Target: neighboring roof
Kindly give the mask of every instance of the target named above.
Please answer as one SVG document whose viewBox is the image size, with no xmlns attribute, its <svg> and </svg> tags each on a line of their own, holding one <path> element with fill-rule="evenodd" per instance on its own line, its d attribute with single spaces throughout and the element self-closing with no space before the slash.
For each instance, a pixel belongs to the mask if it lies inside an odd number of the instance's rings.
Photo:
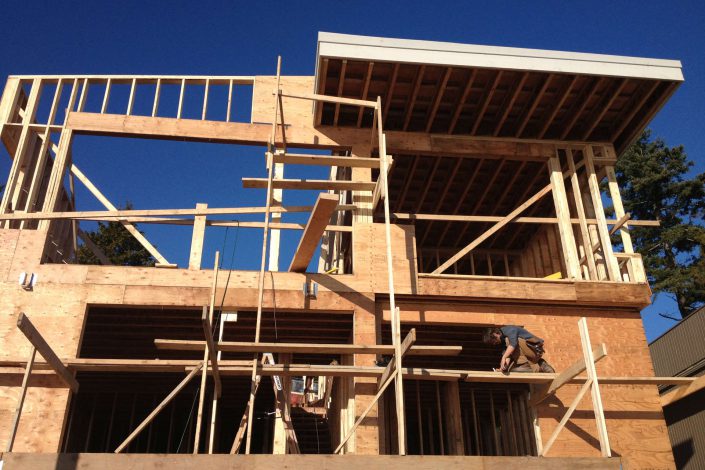
<svg viewBox="0 0 705 470">
<path fill-rule="evenodd" d="M 673 327 L 653 341 L 649 345 L 656 376 L 699 375 L 705 368 L 705 322 L 705 306 L 692 313 Z"/>
<path fill-rule="evenodd" d="M 433 132 L 468 135 L 569 140 L 588 140 L 614 143 L 619 152 L 638 135 L 683 79 L 680 61 L 474 45 L 347 35 L 321 32 L 318 39 L 316 74 L 317 93 L 367 99 L 382 97 L 386 129 Z M 370 127 L 371 117 L 356 107 L 325 104 L 317 124 L 362 127 Z"/>
</svg>

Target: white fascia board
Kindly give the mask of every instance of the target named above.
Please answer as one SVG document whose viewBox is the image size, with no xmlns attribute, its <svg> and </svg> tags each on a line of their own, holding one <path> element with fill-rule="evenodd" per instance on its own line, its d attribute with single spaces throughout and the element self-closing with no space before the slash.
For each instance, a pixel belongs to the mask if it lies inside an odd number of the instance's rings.
<svg viewBox="0 0 705 470">
<path fill-rule="evenodd" d="M 368 61 L 409 63 L 435 65 L 576 74 L 675 81 L 680 82 L 683 78 L 680 61 L 543 50 L 461 44 L 453 43 L 359 36 L 320 32 L 318 37 L 317 58 L 319 63 L 321 57 Z"/>
</svg>

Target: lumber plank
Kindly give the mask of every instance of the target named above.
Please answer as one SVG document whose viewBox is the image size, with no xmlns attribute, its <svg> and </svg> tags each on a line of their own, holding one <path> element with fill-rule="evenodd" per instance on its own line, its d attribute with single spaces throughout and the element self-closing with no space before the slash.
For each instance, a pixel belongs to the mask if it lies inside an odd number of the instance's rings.
<svg viewBox="0 0 705 470">
<path fill-rule="evenodd" d="M 6 452 L 12 452 L 14 443 L 16 436 L 27 391 L 29 379 L 36 356 L 37 348 L 33 346 L 31 348 L 30 357 L 25 367 L 20 393 L 13 418 L 13 421 L 9 438 L 7 443 Z"/>
<path fill-rule="evenodd" d="M 156 260 L 158 264 L 166 265 L 170 264 L 152 244 L 144 236 L 135 226 L 128 222 L 122 220 L 118 220 L 133 236 Z M 87 177 L 86 175 L 77 168 L 75 164 L 70 164 L 70 172 L 83 183 L 88 190 L 110 211 L 117 211 L 117 207 L 110 202 Z"/>
<path fill-rule="evenodd" d="M 294 94 L 281 92 L 282 97 L 308 100 L 338 104 L 354 105 L 374 108 L 378 104 L 374 101 L 363 100 L 326 95 L 318 94 Z"/>
<path fill-rule="evenodd" d="M 274 162 L 279 163 L 303 165 L 330 166 L 356 168 L 380 168 L 380 158 L 352 157 L 344 157 L 323 155 L 280 153 L 274 155 Z"/>
<path fill-rule="evenodd" d="M 416 332 L 415 328 L 412 328 L 407 335 L 402 343 L 401 347 L 401 351 L 402 357 L 412 346 L 416 340 Z M 380 385 L 386 382 L 387 378 L 392 374 L 396 367 L 396 356 L 392 356 L 391 360 L 388 363 L 378 381 Z"/>
<path fill-rule="evenodd" d="M 206 216 L 196 216 L 194 220 L 193 225 L 191 244 L 188 269 L 196 270 L 200 270 L 201 267 L 202 255 L 206 224 Z M 203 209 L 207 208 L 207 204 L 203 203 L 196 203 L 196 209 Z"/>
<path fill-rule="evenodd" d="M 336 181 L 326 180 L 294 179 L 278 179 L 272 181 L 272 188 L 277 189 L 319 190 L 340 190 L 373 191 L 375 187 L 375 183 L 363 181 L 346 181 L 340 180 Z M 243 188 L 266 188 L 268 183 L 267 178 L 242 178 Z"/>
<path fill-rule="evenodd" d="M 606 426 L 604 413 L 597 375 L 587 324 L 587 319 L 583 317 L 578 321 L 582 346 L 588 379 L 592 382 L 591 388 L 591 394 L 595 419 L 597 427 L 601 453 L 603 457 L 611 457 L 611 450 Z"/>
<path fill-rule="evenodd" d="M 321 193 L 318 197 L 305 228 L 302 236 L 291 263 L 289 267 L 289 272 L 305 272 L 313 256 L 317 246 L 333 213 L 338 202 L 338 196 L 334 194 L 329 194 Z"/>
<path fill-rule="evenodd" d="M 489 229 L 479 236 L 473 241 L 437 268 L 430 274 L 438 274 L 442 273 L 464 256 L 478 246 L 488 238 L 510 222 L 525 210 L 551 191 L 552 185 L 548 184 L 523 203 L 500 221 L 496 223 Z"/>
<path fill-rule="evenodd" d="M 227 352 L 259 352 L 313 354 L 391 354 L 395 351 L 393 345 L 367 345 L 296 343 L 217 342 L 216 346 L 218 351 Z M 427 346 L 413 344 L 406 354 L 418 356 L 456 356 L 462 351 L 462 346 Z M 189 351 L 203 350 L 205 346 L 205 341 L 186 340 L 154 339 L 154 344 L 159 349 Z"/>
<path fill-rule="evenodd" d="M 539 392 L 529 400 L 530 406 L 535 406 L 543 401 L 551 395 L 555 393 L 559 388 L 568 383 L 577 376 L 586 370 L 585 358 L 581 358 L 563 371 L 547 386 L 545 390 Z M 593 351 L 594 362 L 596 362 L 604 358 L 607 354 L 606 345 L 602 344 Z"/>
<path fill-rule="evenodd" d="M 667 406 L 705 388 L 705 376 L 699 376 L 701 377 L 694 378 L 688 377 L 691 381 L 689 384 L 678 387 L 662 396 L 661 397 L 661 403 L 662 407 Z M 600 380 L 604 383 L 604 379 Z"/>
<path fill-rule="evenodd" d="M 215 383 L 216 396 L 220 397 L 222 392 L 222 388 L 218 365 L 218 361 L 216 355 L 217 351 L 212 334 L 213 329 L 208 317 L 208 308 L 204 306 L 201 319 L 204 335 L 206 339 L 208 358 L 210 361 Z"/>
<path fill-rule="evenodd" d="M 79 389 L 79 385 L 71 372 L 67 369 L 29 319 L 22 311 L 17 319 L 17 326 L 20 330 L 44 358 L 49 366 L 53 369 L 66 384 L 70 388 L 73 393 L 77 393 Z"/>
<path fill-rule="evenodd" d="M 583 386 L 572 402 L 556 428 L 546 444 L 543 448 L 541 455 L 545 456 L 552 446 L 558 436 L 558 435 L 572 415 L 580 402 L 593 384 L 592 379 L 588 379 Z"/>
<path fill-rule="evenodd" d="M 170 402 L 190 381 L 200 370 L 204 366 L 204 362 L 200 362 L 200 364 L 189 373 L 164 399 L 137 427 L 116 449 L 113 453 L 121 453 L 134 439 Z"/>
</svg>

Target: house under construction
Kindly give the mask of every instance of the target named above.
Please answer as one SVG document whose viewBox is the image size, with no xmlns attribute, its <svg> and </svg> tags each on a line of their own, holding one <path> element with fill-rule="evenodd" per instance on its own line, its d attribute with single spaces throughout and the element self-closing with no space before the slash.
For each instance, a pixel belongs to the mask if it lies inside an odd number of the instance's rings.
<svg viewBox="0 0 705 470">
<path fill-rule="evenodd" d="M 695 388 L 694 377 L 655 377 L 639 313 L 651 298 L 640 254 L 633 251 L 629 228 L 659 223 L 632 219 L 624 211 L 613 165 L 684 79 L 678 61 L 391 39 L 319 33 L 315 76 L 286 76 L 279 62 L 272 76 L 9 76 L 0 103 L 0 133 L 12 163 L 0 206 L 0 442 L 4 469 L 139 467 L 288 468 L 298 465 L 348 468 L 411 465 L 420 468 L 672 468 L 674 464 L 662 409 L 657 385 L 675 385 L 676 400 Z M 190 141 L 252 146 L 268 176 L 242 178 L 243 187 L 267 190 L 258 207 L 210 207 L 207 200 L 192 208 L 119 210 L 73 161 L 72 140 L 83 135 Z M 484 327 L 519 324 L 546 340 L 547 356 L 557 373 L 495 373 L 502 351 L 481 342 Z M 213 269 L 201 269 L 205 232 L 211 227 L 234 227 L 262 241 L 260 270 L 221 270 L 223 252 L 216 256 Z M 118 221 L 157 259 L 154 267 L 114 266 L 80 227 L 88 221 Z M 171 264 L 134 224 L 192 226 L 188 267 Z M 106 207 L 103 211 L 76 211 L 75 186 L 82 185 Z M 286 206 L 284 192 L 318 191 L 312 206 Z M 302 172 L 325 169 L 329 178 L 286 178 L 291 166 Z M 76 254 L 83 243 L 101 264 L 78 265 Z M 297 233 L 297 248 L 284 256 L 283 233 Z M 234 100 L 244 93 L 252 99 L 246 120 Z M 297 212 L 307 214 L 307 223 L 290 222 Z M 239 220 L 255 213 L 258 221 Z"/>
</svg>

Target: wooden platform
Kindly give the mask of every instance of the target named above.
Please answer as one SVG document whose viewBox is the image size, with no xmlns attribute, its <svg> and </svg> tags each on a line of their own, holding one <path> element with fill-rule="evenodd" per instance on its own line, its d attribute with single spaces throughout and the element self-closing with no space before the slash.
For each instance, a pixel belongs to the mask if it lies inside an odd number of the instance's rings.
<svg viewBox="0 0 705 470">
<path fill-rule="evenodd" d="M 401 456 L 327 455 L 235 455 L 215 454 L 211 455 L 159 454 L 52 454 L 9 453 L 2 456 L 4 463 L 3 470 L 25 469 L 30 470 L 86 470 L 111 468 L 134 469 L 145 469 L 168 468 L 172 470 L 199 468 L 246 469 L 256 468 L 261 470 L 270 469 L 306 468 L 328 469 L 333 467 L 338 470 L 366 468 L 386 468 L 390 470 L 401 468 L 414 468 L 418 470 L 434 470 L 438 468 L 454 469 L 501 470 L 512 468 L 551 470 L 562 470 L 568 468 L 573 470 L 602 469 L 619 469 L 622 461 L 618 458 L 572 458 L 506 457 L 442 456 Z"/>
</svg>

